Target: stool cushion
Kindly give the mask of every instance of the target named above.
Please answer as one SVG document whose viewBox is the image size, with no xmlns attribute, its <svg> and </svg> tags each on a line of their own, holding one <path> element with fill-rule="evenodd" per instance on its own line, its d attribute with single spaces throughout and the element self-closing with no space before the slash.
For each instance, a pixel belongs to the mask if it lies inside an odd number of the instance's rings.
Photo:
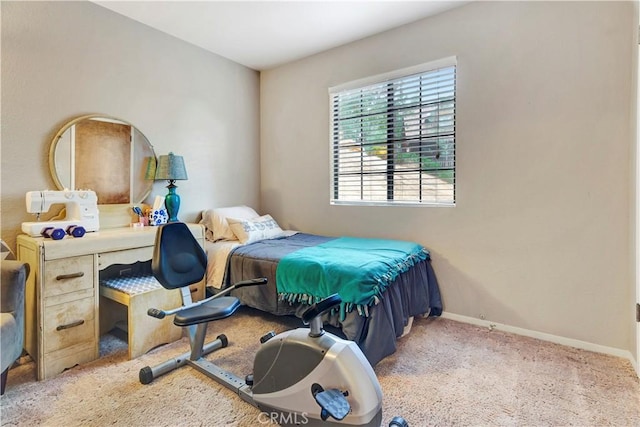
<svg viewBox="0 0 640 427">
<path fill-rule="evenodd" d="M 100 285 L 105 286 L 130 295 L 135 295 L 158 289 L 163 289 L 162 285 L 151 275 L 133 275 L 129 276 L 124 276 L 113 278 L 100 280 Z"/>
</svg>

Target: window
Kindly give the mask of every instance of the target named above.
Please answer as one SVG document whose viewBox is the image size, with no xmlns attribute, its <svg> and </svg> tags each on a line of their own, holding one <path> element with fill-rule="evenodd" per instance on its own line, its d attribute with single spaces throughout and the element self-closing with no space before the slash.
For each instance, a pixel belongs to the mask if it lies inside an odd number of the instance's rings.
<svg viewBox="0 0 640 427">
<path fill-rule="evenodd" d="M 331 126 L 332 166 L 331 204 L 395 205 L 453 205 L 455 201 L 455 91 L 456 69 L 455 57 L 379 77 L 351 83 L 330 90 L 332 122 Z"/>
</svg>

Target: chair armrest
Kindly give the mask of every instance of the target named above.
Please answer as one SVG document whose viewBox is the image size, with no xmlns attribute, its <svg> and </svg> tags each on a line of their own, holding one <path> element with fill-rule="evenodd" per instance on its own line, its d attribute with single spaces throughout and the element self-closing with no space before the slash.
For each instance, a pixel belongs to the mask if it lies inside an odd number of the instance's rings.
<svg viewBox="0 0 640 427">
<path fill-rule="evenodd" d="M 24 262 L 15 260 L 2 260 L 0 267 L 1 272 L 0 281 L 0 312 L 7 313 L 11 313 L 17 317 L 22 317 L 24 313 L 24 309 L 25 287 L 27 278 L 30 271 L 30 265 Z"/>
</svg>

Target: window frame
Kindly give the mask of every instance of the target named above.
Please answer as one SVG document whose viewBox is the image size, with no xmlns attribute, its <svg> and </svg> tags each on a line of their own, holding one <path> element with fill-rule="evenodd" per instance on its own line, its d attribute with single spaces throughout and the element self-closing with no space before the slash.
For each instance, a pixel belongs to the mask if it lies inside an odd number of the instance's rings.
<svg viewBox="0 0 640 427">
<path fill-rule="evenodd" d="M 329 109 L 330 115 L 329 128 L 330 142 L 329 146 L 330 176 L 329 196 L 331 205 L 362 206 L 408 206 L 431 207 L 455 207 L 456 203 L 457 173 L 457 163 L 456 158 L 457 144 L 455 120 L 457 107 L 457 56 L 452 56 L 422 64 L 352 81 L 329 88 Z M 377 84 L 390 83 L 399 79 L 417 74 L 421 74 L 452 66 L 455 67 L 454 88 L 453 159 L 453 192 L 451 201 L 436 202 L 430 201 L 421 202 L 416 200 L 411 201 L 389 200 L 388 195 L 386 200 L 340 200 L 334 197 L 338 189 L 338 181 L 336 177 L 335 164 L 334 116 L 334 95 L 348 91 L 360 89 Z M 391 179 L 388 171 L 385 180 Z"/>
</svg>

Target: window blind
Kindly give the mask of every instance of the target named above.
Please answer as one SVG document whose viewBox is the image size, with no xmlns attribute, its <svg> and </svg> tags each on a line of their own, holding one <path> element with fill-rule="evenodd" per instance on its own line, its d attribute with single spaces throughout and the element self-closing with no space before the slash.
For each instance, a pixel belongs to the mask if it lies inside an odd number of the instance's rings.
<svg viewBox="0 0 640 427">
<path fill-rule="evenodd" d="M 364 86 L 331 92 L 331 113 L 332 175 L 331 202 L 335 204 L 422 204 L 451 205 L 455 203 L 455 129 L 456 65 L 449 65 L 421 72 L 385 80 Z"/>
</svg>

